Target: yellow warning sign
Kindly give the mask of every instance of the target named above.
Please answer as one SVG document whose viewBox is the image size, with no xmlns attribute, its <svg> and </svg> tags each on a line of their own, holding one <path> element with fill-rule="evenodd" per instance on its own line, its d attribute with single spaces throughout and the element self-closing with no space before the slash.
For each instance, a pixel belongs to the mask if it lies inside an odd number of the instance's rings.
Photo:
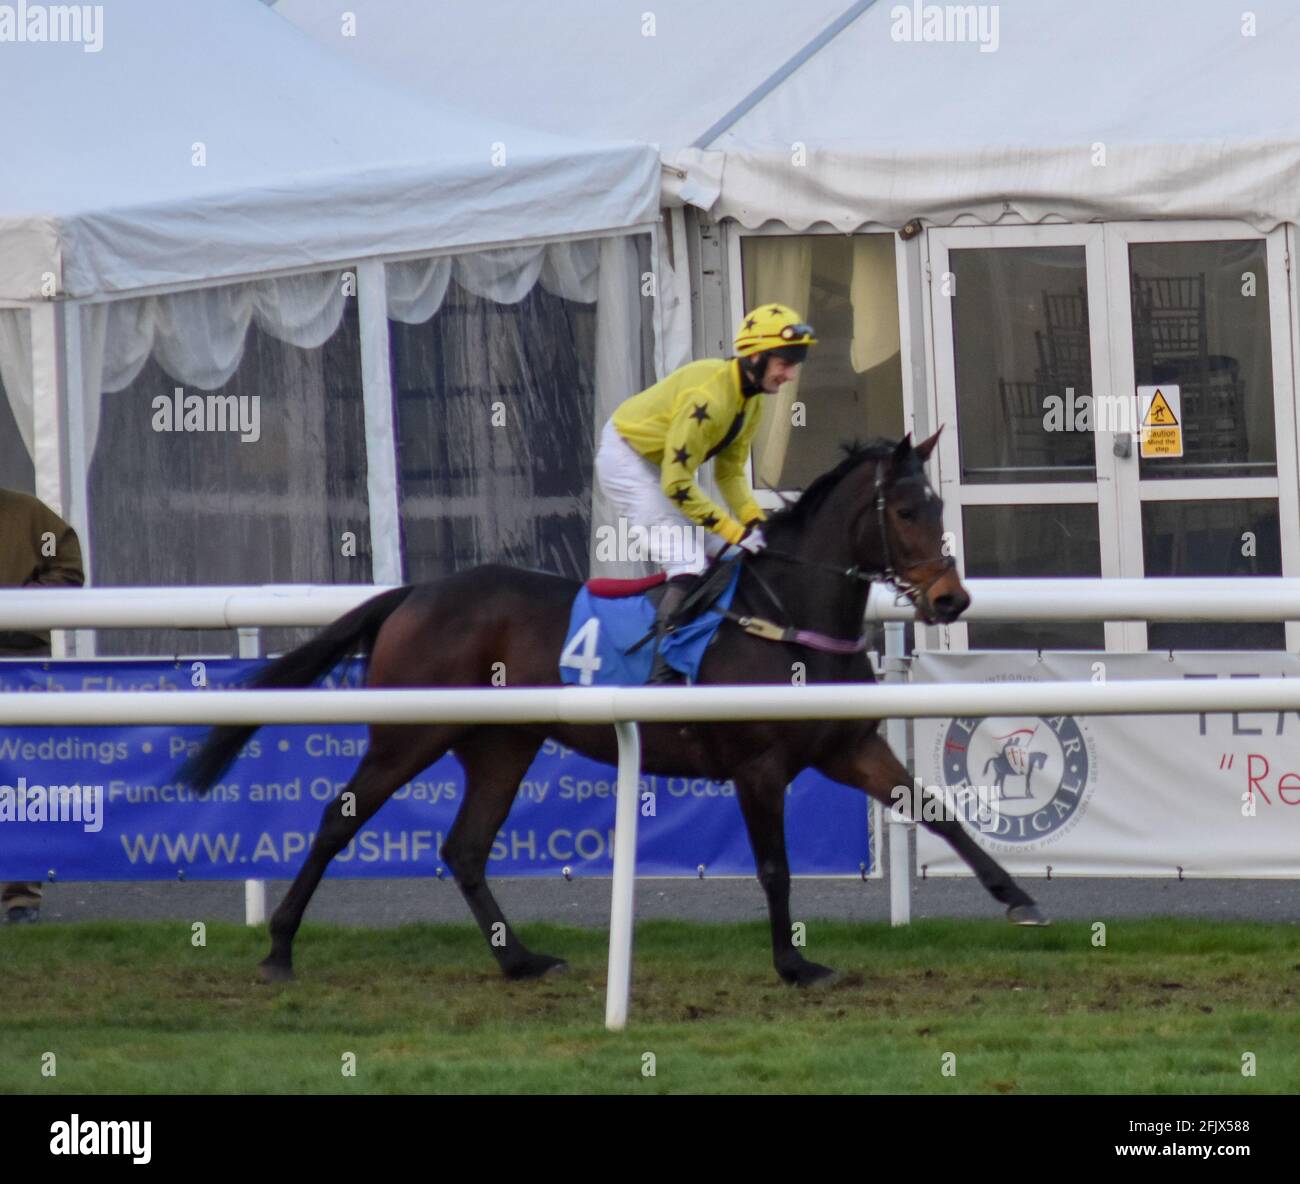
<svg viewBox="0 0 1300 1184">
<path fill-rule="evenodd" d="M 1163 392 L 1157 389 L 1150 405 L 1142 422 L 1142 427 L 1154 427 L 1177 426 L 1178 421 Z"/>
<path fill-rule="evenodd" d="M 1180 388 L 1176 385 L 1160 386 L 1141 386 L 1137 390 L 1140 407 L 1140 456 L 1144 458 L 1183 457 L 1183 449 Z"/>
</svg>

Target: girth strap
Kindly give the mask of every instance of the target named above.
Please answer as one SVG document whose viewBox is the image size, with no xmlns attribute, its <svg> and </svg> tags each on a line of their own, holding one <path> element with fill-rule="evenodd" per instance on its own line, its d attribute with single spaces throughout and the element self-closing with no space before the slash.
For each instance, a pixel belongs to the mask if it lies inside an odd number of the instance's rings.
<svg viewBox="0 0 1300 1184">
<path fill-rule="evenodd" d="M 815 631 L 783 627 L 769 620 L 736 613 L 732 610 L 726 610 L 724 615 L 747 633 L 765 640 L 795 644 L 822 652 L 844 655 L 865 652 L 869 643 L 865 635 L 852 639 L 835 638 Z"/>
</svg>

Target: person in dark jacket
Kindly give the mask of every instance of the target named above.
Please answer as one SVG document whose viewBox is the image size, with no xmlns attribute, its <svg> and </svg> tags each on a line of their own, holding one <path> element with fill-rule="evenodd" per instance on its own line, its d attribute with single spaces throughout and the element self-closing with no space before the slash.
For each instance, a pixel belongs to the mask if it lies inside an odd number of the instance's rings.
<svg viewBox="0 0 1300 1184">
<path fill-rule="evenodd" d="M 0 488 L 0 587 L 63 586 L 79 587 L 85 582 L 79 542 L 75 530 L 33 495 Z M 0 907 L 9 923 L 32 922 L 38 920 L 42 889 L 40 882 L 6 882 L 0 890 Z M 0 631 L 0 657 L 39 658 L 51 654 L 49 632 Z"/>
</svg>

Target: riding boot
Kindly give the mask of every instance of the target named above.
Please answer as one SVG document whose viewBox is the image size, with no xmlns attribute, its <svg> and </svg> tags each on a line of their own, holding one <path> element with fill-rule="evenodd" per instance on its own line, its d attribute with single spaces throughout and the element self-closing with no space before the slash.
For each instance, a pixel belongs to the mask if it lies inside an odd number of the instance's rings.
<svg viewBox="0 0 1300 1184">
<path fill-rule="evenodd" d="M 669 630 L 670 620 L 680 607 L 695 580 L 695 576 L 675 577 L 667 582 L 657 608 L 654 625 L 656 634 L 653 664 L 647 685 L 662 685 L 683 682 L 683 676 L 666 662 L 662 653 L 662 645 Z"/>
</svg>

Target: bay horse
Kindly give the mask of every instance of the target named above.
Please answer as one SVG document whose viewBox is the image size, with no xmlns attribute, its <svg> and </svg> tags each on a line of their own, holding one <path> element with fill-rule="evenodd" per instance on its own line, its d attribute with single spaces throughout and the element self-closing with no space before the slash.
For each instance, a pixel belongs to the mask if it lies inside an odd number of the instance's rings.
<svg viewBox="0 0 1300 1184">
<path fill-rule="evenodd" d="M 743 558 L 732 611 L 783 617 L 779 623 L 803 631 L 795 641 L 754 636 L 733 618 L 724 620 L 700 667 L 698 682 L 711 684 L 789 684 L 797 662 L 807 683 L 874 682 L 861 631 L 871 580 L 887 579 L 910 598 L 922 622 L 953 622 L 970 602 L 952 560 L 942 554 L 942 506 L 922 467 L 937 442 L 937 433 L 917 446 L 909 439 L 848 447 L 845 459 L 764 524 L 767 550 Z M 385 591 L 345 615 L 309 642 L 263 667 L 251 684 L 263 688 L 308 687 L 357 651 L 368 655 L 367 687 L 488 687 L 495 666 L 512 686 L 555 687 L 577 581 L 538 571 L 486 564 L 425 584 Z M 529 950 L 506 921 L 484 877 L 489 854 L 528 768 L 548 736 L 600 762 L 618 762 L 613 726 L 550 724 L 371 725 L 368 748 L 343 793 L 327 806 L 304 864 L 270 921 L 271 949 L 260 970 L 269 982 L 292 978 L 292 944 L 307 905 L 329 863 L 395 791 L 450 750 L 465 768 L 465 794 L 441 852 L 503 973 L 510 979 L 529 979 L 566 966 L 562 959 Z M 643 773 L 733 781 L 769 910 L 774 967 L 784 982 L 807 987 L 834 974 L 830 968 L 805 959 L 793 941 L 784 817 L 785 787 L 806 767 L 893 806 L 895 787 L 912 787 L 913 780 L 879 733 L 879 720 L 649 723 L 641 728 Z M 1046 924 L 1034 901 L 947 811 L 926 811 L 940 816 L 922 824 L 948 842 L 1017 925 Z M 180 777 L 205 793 L 230 764 L 257 726 L 218 726 L 182 767 Z M 351 811 L 341 805 L 350 790 Z"/>
</svg>

